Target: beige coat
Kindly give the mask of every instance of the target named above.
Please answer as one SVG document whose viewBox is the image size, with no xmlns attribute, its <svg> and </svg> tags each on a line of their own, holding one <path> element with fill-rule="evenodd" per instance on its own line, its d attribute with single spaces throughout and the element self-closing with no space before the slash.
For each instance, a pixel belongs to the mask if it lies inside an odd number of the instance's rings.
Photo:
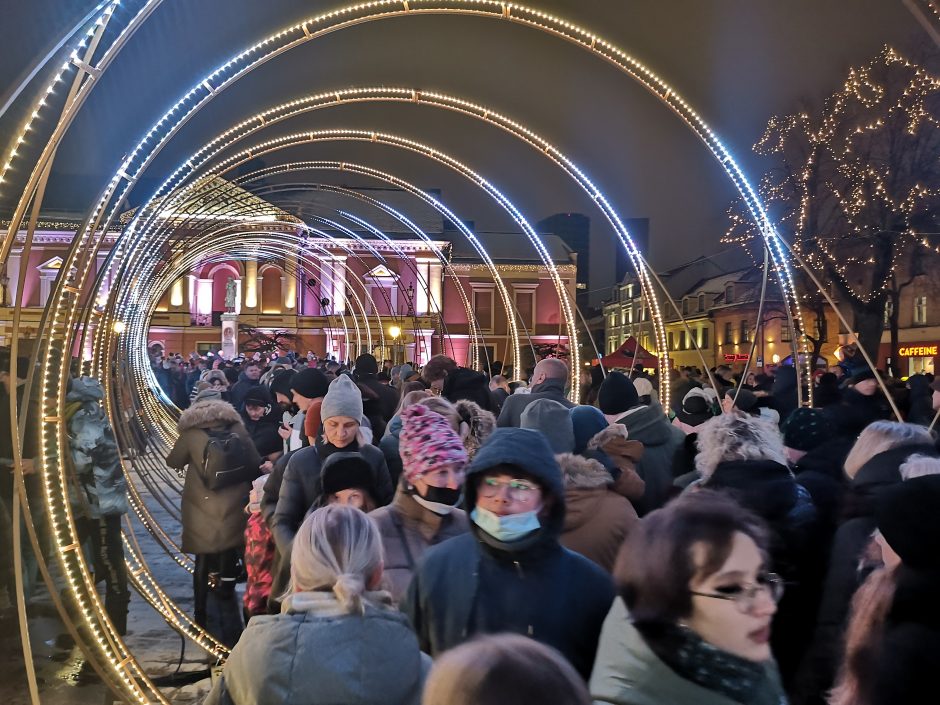
<svg viewBox="0 0 940 705">
<path fill-rule="evenodd" d="M 247 461 L 249 465 L 260 466 L 261 460 L 238 414 L 229 403 L 219 400 L 206 400 L 194 404 L 182 412 L 178 424 L 180 434 L 166 461 L 168 467 L 180 469 L 187 467 L 182 498 L 182 551 L 189 553 L 200 554 L 215 553 L 242 545 L 247 517 L 244 510 L 252 484 L 248 482 L 213 491 L 207 488 L 201 476 L 204 451 L 208 440 L 207 429 L 231 428 L 241 439 L 243 446 L 250 455 Z"/>
<path fill-rule="evenodd" d="M 413 574 L 428 548 L 469 531 L 469 523 L 465 512 L 456 508 L 446 515 L 439 515 L 421 506 L 400 484 L 391 504 L 377 509 L 370 513 L 380 531 L 385 553 L 384 575 L 386 584 L 384 588 L 390 592 L 395 603 L 399 605 L 403 601 Z"/>
<path fill-rule="evenodd" d="M 562 545 L 587 557 L 611 573 L 620 547 L 629 530 L 638 520 L 637 513 L 629 501 L 612 489 L 613 480 L 610 474 L 599 461 L 572 454 L 557 455 L 565 480 L 565 495 L 566 509 L 564 526 L 560 539 Z"/>
</svg>

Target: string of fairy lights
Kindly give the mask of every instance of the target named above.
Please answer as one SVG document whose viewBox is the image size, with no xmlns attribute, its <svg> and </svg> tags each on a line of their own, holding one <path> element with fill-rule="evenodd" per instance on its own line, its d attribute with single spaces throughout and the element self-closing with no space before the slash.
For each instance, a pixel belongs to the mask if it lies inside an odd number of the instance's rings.
<svg viewBox="0 0 940 705">
<path fill-rule="evenodd" d="M 940 114 L 928 107 L 940 92 L 940 79 L 887 45 L 874 60 L 851 70 L 842 87 L 829 98 L 816 118 L 805 112 L 771 119 L 754 149 L 756 153 L 787 162 L 781 173 L 764 176 L 759 191 L 762 201 L 774 209 L 780 229 L 792 234 L 792 246 L 813 270 L 824 274 L 865 305 L 892 289 L 899 274 L 910 273 L 910 265 L 918 250 L 940 255 L 940 244 L 930 243 L 936 233 L 924 233 L 915 226 L 918 217 L 925 214 L 940 193 L 940 174 L 935 155 L 940 146 Z M 730 225 L 724 241 L 748 245 L 758 236 L 745 215 L 733 207 L 729 209 Z M 861 273 L 881 273 L 877 280 L 859 279 Z M 921 160 L 906 164 L 907 155 L 919 155 Z"/>
<path fill-rule="evenodd" d="M 444 14 L 500 19 L 552 35 L 586 49 L 638 81 L 681 118 L 713 154 L 735 186 L 770 248 L 786 301 L 794 302 L 792 276 L 773 226 L 758 196 L 727 149 L 701 118 L 670 86 L 643 64 L 600 37 L 554 15 L 514 3 L 485 0 L 374 0 L 319 14 L 276 33 L 240 52 L 202 79 L 164 114 L 149 130 L 108 181 L 73 240 L 51 294 L 41 324 L 43 334 L 33 357 L 41 362 L 42 422 L 39 426 L 41 448 L 40 468 L 51 531 L 69 591 L 74 596 L 82 626 L 80 640 L 111 686 L 132 702 L 166 702 L 165 696 L 151 682 L 108 620 L 80 551 L 64 478 L 56 461 L 66 450 L 61 413 L 66 381 L 62 362 L 90 305 L 86 292 L 97 254 L 129 195 L 157 156 L 183 126 L 222 91 L 274 57 L 321 36 L 366 22 L 411 15 Z M 50 135 L 29 173 L 0 252 L 0 259 L 6 259 L 59 144 L 99 80 L 135 32 L 160 4 L 160 0 L 142 3 L 106 43 L 98 59 L 88 65 L 78 55 L 84 44 L 76 44 L 57 77 L 62 80 L 68 71 L 83 77 L 72 101 L 55 107 L 62 111 L 59 119 L 43 120 L 53 102 L 37 103 L 33 115 L 6 157 L 2 171 L 4 185 L 21 175 L 16 164 L 43 127 Z M 94 332 L 95 367 L 107 371 L 111 359 L 124 359 L 135 369 L 144 369 L 143 350 L 118 352 L 122 340 L 142 337 L 145 308 L 135 299 L 119 292 L 144 291 L 152 282 L 134 277 L 118 278 L 118 287 L 107 306 L 94 316 L 100 323 Z M 108 257 L 111 262 L 134 262 L 141 243 L 159 241 L 134 237 L 143 223 L 137 214 Z M 138 562 L 133 570 L 135 583 L 158 610 L 167 603 L 144 563 Z M 150 400 L 143 414 L 159 420 L 152 428 L 162 427 L 169 417 L 166 407 L 155 401 L 152 381 L 135 389 L 134 399 Z M 193 634 L 184 617 L 172 608 L 160 611 L 179 628 Z M 616 232 L 635 263 L 642 263 L 624 227 Z M 596 187 L 594 199 L 609 218 L 620 221 L 604 196 Z M 119 4 L 109 2 L 94 22 L 105 21 Z M 114 323 L 123 322 L 129 335 L 114 336 L 109 333 Z M 662 318 L 655 296 L 649 301 L 655 318 Z M 195 633 L 211 651 L 214 647 L 207 634 Z M 340 161 L 329 168 L 348 169 L 349 165 Z M 669 365 L 664 353 L 661 373 L 665 375 Z M 133 561 L 139 561 L 139 551 L 129 550 Z M 106 375 L 110 396 L 117 393 Z M 109 407 L 113 420 L 118 418 L 115 407 Z M 645 277 L 643 266 L 637 266 L 640 278 Z M 472 241 L 473 233 L 468 230 L 463 235 Z M 165 444 L 172 438 L 156 435 Z M 148 271 L 145 260 L 138 271 Z M 372 173 L 378 179 L 392 176 Z M 447 208 L 429 196 L 436 206 Z M 23 301 L 15 302 L 17 313 Z"/>
</svg>

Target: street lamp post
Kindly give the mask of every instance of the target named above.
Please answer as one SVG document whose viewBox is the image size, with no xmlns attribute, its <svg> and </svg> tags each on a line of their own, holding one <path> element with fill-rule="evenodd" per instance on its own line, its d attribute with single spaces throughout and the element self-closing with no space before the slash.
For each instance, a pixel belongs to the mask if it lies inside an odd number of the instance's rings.
<svg viewBox="0 0 940 705">
<path fill-rule="evenodd" d="M 393 340 L 392 353 L 393 364 L 399 364 L 398 353 L 398 341 L 401 334 L 401 328 L 396 325 L 392 325 L 389 329 L 389 333 Z"/>
</svg>

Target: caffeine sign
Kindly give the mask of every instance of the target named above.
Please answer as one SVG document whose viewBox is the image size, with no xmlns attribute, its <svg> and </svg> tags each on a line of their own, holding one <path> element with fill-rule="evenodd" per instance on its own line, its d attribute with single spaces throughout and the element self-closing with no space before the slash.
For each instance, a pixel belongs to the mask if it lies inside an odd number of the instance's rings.
<svg viewBox="0 0 940 705">
<path fill-rule="evenodd" d="M 929 357 L 938 355 L 938 345 L 930 345 L 926 346 L 908 346 L 899 348 L 898 354 L 902 357 Z"/>
</svg>

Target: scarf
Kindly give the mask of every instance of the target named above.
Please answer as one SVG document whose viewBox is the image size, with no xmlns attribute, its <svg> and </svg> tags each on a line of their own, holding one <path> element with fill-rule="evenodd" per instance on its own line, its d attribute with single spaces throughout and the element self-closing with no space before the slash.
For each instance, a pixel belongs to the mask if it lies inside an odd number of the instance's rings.
<svg viewBox="0 0 940 705">
<path fill-rule="evenodd" d="M 639 623 L 635 625 L 653 652 L 679 676 L 709 690 L 717 692 L 739 703 L 748 704 L 761 701 L 760 692 L 764 689 L 766 674 L 762 664 L 726 652 L 705 641 L 691 629 L 671 624 L 649 623 Z"/>
<path fill-rule="evenodd" d="M 321 462 L 325 461 L 328 457 L 334 453 L 341 452 L 357 452 L 360 448 L 358 438 L 354 438 L 352 442 L 342 448 L 338 448 L 334 445 L 325 441 L 322 445 L 318 447 L 318 454 Z"/>
</svg>

